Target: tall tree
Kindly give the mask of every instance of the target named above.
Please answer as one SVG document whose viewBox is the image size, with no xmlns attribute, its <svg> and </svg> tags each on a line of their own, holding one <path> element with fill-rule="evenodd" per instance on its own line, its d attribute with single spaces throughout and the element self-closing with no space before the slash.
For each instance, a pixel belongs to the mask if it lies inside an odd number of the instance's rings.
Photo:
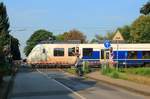
<svg viewBox="0 0 150 99">
<path fill-rule="evenodd" d="M 99 35 L 95 35 L 95 38 L 91 40 L 91 43 L 98 43 L 105 40 L 112 40 L 115 34 L 115 32 L 107 32 L 104 36 L 100 34 Z"/>
<path fill-rule="evenodd" d="M 27 45 L 24 50 L 26 56 L 28 56 L 31 51 L 34 47 L 34 46 L 42 41 L 49 40 L 51 37 L 51 39 L 55 39 L 55 36 L 53 36 L 53 33 L 43 29 L 42 29 L 35 31 L 27 41 L 26 44 Z"/>
<path fill-rule="evenodd" d="M 95 39 L 94 37 L 90 42 L 91 43 L 100 43 L 98 42 L 104 40 L 104 35 L 103 37 L 100 33 L 99 35 L 95 35 Z"/>
<path fill-rule="evenodd" d="M 82 44 L 83 43 L 86 43 L 86 37 L 81 31 L 74 29 L 72 30 L 68 31 L 70 32 L 64 32 L 66 33 L 62 34 L 64 41 L 71 40 L 80 40 Z"/>
<path fill-rule="evenodd" d="M 123 37 L 124 37 L 125 41 L 126 41 L 130 42 L 131 38 L 130 32 L 131 30 L 131 26 L 126 25 L 122 27 L 120 27 L 116 30 L 119 30 Z"/>
<path fill-rule="evenodd" d="M 115 34 L 115 32 L 107 32 L 105 36 L 104 35 L 104 39 L 112 40 Z"/>
<path fill-rule="evenodd" d="M 19 47 L 20 43 L 19 45 L 19 40 L 15 38 L 12 36 L 11 37 L 11 50 L 12 54 L 13 58 L 12 56 L 13 60 L 20 60 L 21 58 L 21 56 Z"/>
<path fill-rule="evenodd" d="M 9 29 L 9 25 L 10 27 L 9 23 L 9 19 L 7 13 L 6 7 L 1 1 L 0 6 L 0 45 L 2 48 L 3 50 L 4 46 L 9 45 L 10 50 L 11 49 L 9 53 L 13 54 L 13 59 L 20 59 L 21 58 L 20 54 L 19 45 L 19 41 L 8 33 L 10 32 Z M 13 41 L 17 41 L 18 42 L 13 42 Z M 3 54 L 2 56 L 4 56 Z"/>
<path fill-rule="evenodd" d="M 64 34 L 58 34 L 60 35 L 56 35 L 56 41 L 64 41 Z"/>
<path fill-rule="evenodd" d="M 5 5 L 1 2 L 0 5 L 0 84 L 2 81 L 2 79 L 4 74 L 2 73 L 1 72 L 1 71 L 5 71 L 3 69 L 4 66 L 3 65 L 5 62 L 5 55 L 3 51 L 5 43 L 6 45 L 7 43 L 7 37 L 9 36 L 9 32 L 8 28 L 9 30 L 9 25 L 7 13 Z"/>
<path fill-rule="evenodd" d="M 8 44 L 9 32 L 8 28 L 9 30 L 9 23 L 6 9 L 6 7 L 1 1 L 0 6 L 0 58 L 1 56 L 0 61 L 2 64 L 4 61 L 4 55 L 3 51 L 4 45 Z"/>
<path fill-rule="evenodd" d="M 133 40 L 137 42 L 150 42 L 150 16 L 145 16 L 143 15 L 141 16 L 132 23 L 131 28 L 131 35 Z"/>
<path fill-rule="evenodd" d="M 150 0 L 140 9 L 140 13 L 145 15 L 149 15 L 150 13 Z"/>
</svg>

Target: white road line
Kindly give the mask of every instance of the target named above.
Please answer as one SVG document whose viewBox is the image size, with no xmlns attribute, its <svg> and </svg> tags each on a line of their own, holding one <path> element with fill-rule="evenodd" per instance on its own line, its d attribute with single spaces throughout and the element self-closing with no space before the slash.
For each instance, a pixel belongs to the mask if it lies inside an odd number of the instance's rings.
<svg viewBox="0 0 150 99">
<path fill-rule="evenodd" d="M 54 81 L 58 84 L 62 86 L 73 93 L 74 94 L 82 99 L 86 99 L 86 98 L 82 96 L 78 93 L 74 91 L 70 88 L 61 83 L 56 80 L 51 78 L 52 77 L 49 77 L 44 73 L 37 69 L 36 68 L 37 72 L 38 72 L 43 75 L 47 77 L 48 78 L 52 79 Z"/>
<path fill-rule="evenodd" d="M 86 98 L 82 96 L 78 93 L 74 91 L 70 88 L 61 83 L 54 79 L 51 79 L 54 81 L 65 88 L 72 92 L 72 93 L 76 95 L 82 99 L 86 99 Z"/>
</svg>

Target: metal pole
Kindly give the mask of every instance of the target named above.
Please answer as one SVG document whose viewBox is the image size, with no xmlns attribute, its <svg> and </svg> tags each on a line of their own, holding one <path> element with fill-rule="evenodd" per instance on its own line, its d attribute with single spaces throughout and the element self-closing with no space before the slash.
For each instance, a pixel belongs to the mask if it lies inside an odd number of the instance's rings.
<svg viewBox="0 0 150 99">
<path fill-rule="evenodd" d="M 125 68 L 127 68 L 127 64 L 126 59 L 125 57 Z"/>
<path fill-rule="evenodd" d="M 118 55 L 119 43 L 117 39 L 117 71 L 118 69 L 119 65 L 118 67 L 119 63 L 118 65 L 119 62 L 118 61 Z"/>
</svg>

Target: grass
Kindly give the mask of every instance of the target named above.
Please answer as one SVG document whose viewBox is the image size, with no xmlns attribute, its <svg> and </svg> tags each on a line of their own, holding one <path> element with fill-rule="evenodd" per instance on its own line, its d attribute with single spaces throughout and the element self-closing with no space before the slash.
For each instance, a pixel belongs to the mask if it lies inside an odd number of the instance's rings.
<svg viewBox="0 0 150 99">
<path fill-rule="evenodd" d="M 89 62 L 85 61 L 84 63 L 83 61 L 83 66 L 82 71 L 83 69 L 84 74 L 90 73 L 91 69 L 89 65 Z"/>
<path fill-rule="evenodd" d="M 119 78 L 119 72 L 114 69 L 110 68 L 106 68 L 102 70 L 102 74 L 105 75 L 106 75 L 113 78 Z"/>
<path fill-rule="evenodd" d="M 118 70 L 110 68 L 107 67 L 107 68 L 101 70 L 101 72 L 102 74 L 110 77 L 113 78 L 121 79 L 126 80 L 132 81 L 138 83 L 149 85 L 150 85 L 150 67 L 146 67 L 134 68 L 120 69 Z"/>
<path fill-rule="evenodd" d="M 124 69 L 124 72 L 128 74 L 132 74 L 137 75 L 146 76 L 150 77 L 150 67 L 141 67 L 137 68 L 130 68 Z"/>
<path fill-rule="evenodd" d="M 67 71 L 67 72 L 72 74 L 76 74 L 76 69 L 74 68 L 69 68 L 65 70 Z"/>
</svg>

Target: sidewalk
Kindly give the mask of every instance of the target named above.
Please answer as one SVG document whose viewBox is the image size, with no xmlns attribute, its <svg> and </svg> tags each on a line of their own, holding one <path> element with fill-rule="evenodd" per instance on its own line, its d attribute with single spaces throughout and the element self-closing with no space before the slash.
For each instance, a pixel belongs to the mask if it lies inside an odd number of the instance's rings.
<svg viewBox="0 0 150 99">
<path fill-rule="evenodd" d="M 12 77 L 11 76 L 7 76 L 3 78 L 3 82 L 0 86 L 0 99 L 6 99 L 11 85 L 12 81 Z"/>
<path fill-rule="evenodd" d="M 114 79 L 103 75 L 101 75 L 99 71 L 97 71 L 86 75 L 86 77 L 100 81 L 106 83 L 116 86 L 129 90 L 135 92 L 145 95 L 150 96 L 150 86 L 145 85 L 141 84 L 139 84 L 125 80 L 118 79 Z"/>
</svg>

